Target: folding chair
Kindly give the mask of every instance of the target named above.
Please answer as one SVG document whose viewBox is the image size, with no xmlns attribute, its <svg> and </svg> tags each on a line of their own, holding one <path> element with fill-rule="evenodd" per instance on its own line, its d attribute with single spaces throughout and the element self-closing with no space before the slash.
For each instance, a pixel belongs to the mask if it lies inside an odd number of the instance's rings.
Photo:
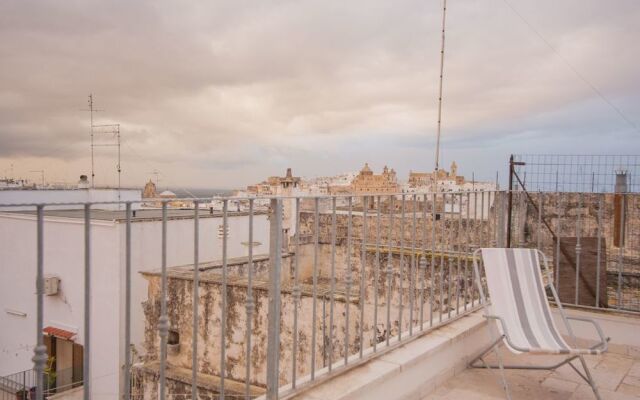
<svg viewBox="0 0 640 400">
<path fill-rule="evenodd" d="M 499 337 L 495 337 L 494 330 L 490 329 L 495 339 L 492 344 L 470 363 L 471 368 L 499 368 L 502 376 L 502 382 L 507 398 L 512 399 L 504 372 L 507 369 L 554 370 L 565 364 L 571 366 L 591 387 L 597 399 L 601 398 L 595 383 L 584 359 L 585 354 L 600 354 L 607 351 L 608 343 L 599 325 L 593 319 L 569 316 L 565 314 L 553 283 L 546 256 L 537 249 L 484 248 L 474 251 L 474 277 L 483 303 L 486 318 L 497 321 Z M 576 320 L 591 323 L 595 328 L 602 341 L 590 348 L 570 347 L 556 328 L 541 275 L 539 254 L 543 259 L 550 289 L 568 333 L 574 344 L 576 339 L 568 320 Z M 515 354 L 525 353 L 536 354 L 567 355 L 566 359 L 556 364 L 547 366 L 511 365 L 504 365 L 497 348 L 502 342 Z M 481 251 L 490 302 L 487 302 L 477 260 Z M 493 349 L 498 359 L 498 366 L 487 364 L 483 357 Z M 571 362 L 577 358 L 581 361 L 584 374 Z"/>
</svg>

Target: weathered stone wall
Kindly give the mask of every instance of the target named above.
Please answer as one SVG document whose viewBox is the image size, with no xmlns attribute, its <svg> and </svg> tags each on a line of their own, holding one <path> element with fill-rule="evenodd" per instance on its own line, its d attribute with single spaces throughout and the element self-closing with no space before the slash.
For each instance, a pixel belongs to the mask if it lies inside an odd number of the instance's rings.
<svg viewBox="0 0 640 400">
<path fill-rule="evenodd" d="M 560 239 L 561 245 L 564 237 L 575 242 L 575 237 L 579 236 L 583 238 L 597 238 L 599 233 L 604 246 L 606 246 L 606 256 L 600 260 L 602 271 L 606 271 L 609 307 L 617 307 L 617 272 L 622 271 L 622 307 L 640 310 L 640 288 L 637 277 L 640 272 L 640 194 L 629 194 L 625 196 L 626 208 L 625 245 L 622 249 L 614 244 L 615 224 L 614 194 L 576 193 L 560 192 L 562 193 L 532 193 L 532 199 L 541 211 L 540 215 L 535 207 L 528 201 L 523 193 L 514 194 L 514 246 L 525 247 L 536 247 L 540 242 L 540 247 L 550 259 L 551 267 L 555 265 L 557 243 L 543 223 L 546 222 Z M 603 218 L 598 222 L 599 214 Z"/>
<path fill-rule="evenodd" d="M 219 278 L 206 277 L 203 273 L 199 287 L 198 368 L 201 373 L 217 376 L 222 372 L 220 366 L 222 286 Z M 227 288 L 226 328 L 225 332 L 226 376 L 232 379 L 245 380 L 247 314 L 246 310 L 247 285 L 229 284 Z M 180 342 L 179 353 L 168 355 L 168 362 L 176 367 L 191 368 L 192 350 L 193 280 L 169 276 L 167 305 L 171 329 L 179 332 Z M 260 386 L 266 384 L 267 326 L 268 296 L 267 285 L 263 282 L 256 281 L 253 290 L 255 309 L 252 319 L 251 336 L 251 384 Z M 286 383 L 291 375 L 291 367 L 293 336 L 293 314 L 294 300 L 290 290 L 282 292 L 281 330 L 280 377 L 282 383 Z M 298 312 L 298 371 L 300 375 L 308 373 L 310 368 L 312 312 L 313 298 L 303 293 Z M 159 338 L 157 334 L 157 323 L 160 313 L 159 276 L 149 276 L 149 300 L 144 304 L 147 321 L 146 342 L 148 361 L 158 358 Z M 333 353 L 334 361 L 344 355 L 345 325 L 341 318 L 336 317 L 334 323 Z M 315 349 L 317 356 L 316 367 L 321 367 L 325 341 L 322 337 L 322 313 L 317 310 L 316 323 L 317 344 Z M 345 315 L 345 299 L 337 297 L 334 306 L 336 316 Z M 350 341 L 355 341 L 358 324 L 355 318 L 349 323 Z"/>
<path fill-rule="evenodd" d="M 531 194 L 532 198 L 541 211 L 541 217 L 559 237 L 597 237 L 599 228 L 604 240 L 606 240 L 607 252 L 613 259 L 619 255 L 618 247 L 614 245 L 614 194 L 570 193 L 564 193 L 555 193 Z M 539 223 L 538 213 L 532 204 L 526 200 L 524 193 L 514 194 L 514 205 L 521 210 L 514 220 L 515 244 L 532 245 L 537 243 L 539 234 L 543 249 L 551 249 L 555 244 L 548 229 L 544 225 Z M 640 194 L 627 194 L 626 199 L 626 239 L 625 248 L 630 252 L 637 252 L 640 248 Z M 602 205 L 602 220 L 599 227 L 598 218 L 600 205 Z"/>
</svg>

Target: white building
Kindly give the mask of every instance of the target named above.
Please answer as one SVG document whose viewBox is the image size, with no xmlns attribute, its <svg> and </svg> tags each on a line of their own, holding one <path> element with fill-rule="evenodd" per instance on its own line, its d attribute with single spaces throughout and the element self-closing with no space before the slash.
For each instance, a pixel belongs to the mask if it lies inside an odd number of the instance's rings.
<svg viewBox="0 0 640 400">
<path fill-rule="evenodd" d="M 141 199 L 141 191 L 137 189 L 102 189 L 77 188 L 75 189 L 22 189 L 12 190 L 10 189 L 0 190 L 0 211 L 13 211 L 34 209 L 30 206 L 22 207 L 2 207 L 3 204 L 33 204 L 56 203 L 85 203 L 90 202 L 95 203 L 100 202 L 111 203 L 120 201 L 125 202 L 129 201 L 138 203 Z M 102 204 L 97 208 L 112 210 L 124 209 L 124 205 L 120 204 Z M 79 205 L 59 205 L 47 207 L 50 209 L 77 209 Z M 139 204 L 134 204 L 133 208 L 139 208 Z"/>
<path fill-rule="evenodd" d="M 92 399 L 116 399 L 122 383 L 121 373 L 124 362 L 124 340 L 125 244 L 126 223 L 124 211 L 96 210 L 92 212 L 91 229 L 92 257 L 91 272 L 91 367 Z M 36 335 L 36 220 L 34 211 L 0 212 L 0 259 L 2 274 L 0 283 L 0 377 L 31 369 Z M 84 226 L 82 210 L 49 210 L 45 208 L 44 227 L 44 275 L 60 279 L 58 294 L 44 297 L 44 330 L 53 334 L 47 338 L 47 344 L 56 343 L 56 368 L 59 372 L 73 367 L 81 373 L 84 314 Z M 131 226 L 132 236 L 132 340 L 137 352 L 141 352 L 145 325 L 141 302 L 147 298 L 147 283 L 138 272 L 161 267 L 161 210 L 150 210 L 137 210 Z M 167 266 L 192 264 L 194 255 L 194 227 L 193 210 L 169 210 L 167 228 Z M 199 254 L 202 262 L 222 259 L 222 217 L 220 213 L 210 213 L 201 209 L 200 215 Z M 247 213 L 230 213 L 228 220 L 228 258 L 246 256 L 249 226 Z M 254 241 L 261 243 L 254 250 L 255 254 L 268 253 L 268 217 L 263 213 L 254 216 Z"/>
</svg>

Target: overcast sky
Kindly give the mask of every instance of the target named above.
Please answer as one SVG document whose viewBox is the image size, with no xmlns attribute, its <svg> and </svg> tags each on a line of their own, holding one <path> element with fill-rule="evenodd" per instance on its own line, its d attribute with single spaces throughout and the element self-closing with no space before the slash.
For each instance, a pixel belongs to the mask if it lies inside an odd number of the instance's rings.
<svg viewBox="0 0 640 400">
<path fill-rule="evenodd" d="M 140 186 L 158 169 L 162 187 L 240 187 L 293 167 L 295 175 L 322 176 L 359 169 L 366 161 L 377 171 L 386 163 L 404 180 L 409 170 L 433 170 L 434 163 L 441 14 L 441 0 L 331 1 L 59 1 L 1 0 L 0 5 L 0 176 L 11 173 L 36 180 L 39 175 L 30 171 L 44 169 L 49 181 L 73 181 L 90 171 L 89 122 L 87 95 L 93 92 L 98 109 L 96 123 L 121 123 L 123 183 Z M 441 159 L 446 166 L 456 159 L 463 174 L 492 178 L 497 170 L 504 174 L 509 153 L 640 154 L 640 2 L 636 0 L 596 1 L 452 0 L 448 1 Z M 96 183 L 115 183 L 115 151 L 105 146 L 96 150 Z"/>
</svg>

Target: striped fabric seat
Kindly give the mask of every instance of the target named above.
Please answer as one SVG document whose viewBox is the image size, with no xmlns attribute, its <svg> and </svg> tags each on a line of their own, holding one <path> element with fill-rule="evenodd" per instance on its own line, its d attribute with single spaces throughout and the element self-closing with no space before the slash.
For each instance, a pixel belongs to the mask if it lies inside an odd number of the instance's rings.
<svg viewBox="0 0 640 400">
<path fill-rule="evenodd" d="M 531 353 L 572 354 L 600 354 L 601 350 L 591 349 L 574 349 L 568 345 L 558 330 L 552 316 L 543 283 L 537 251 L 530 249 L 485 248 L 481 250 L 491 304 L 490 313 L 502 319 L 504 330 L 501 323 L 497 323 L 501 334 L 506 334 L 508 339 L 505 344 L 515 353 L 521 353 L 521 348 Z"/>
</svg>

